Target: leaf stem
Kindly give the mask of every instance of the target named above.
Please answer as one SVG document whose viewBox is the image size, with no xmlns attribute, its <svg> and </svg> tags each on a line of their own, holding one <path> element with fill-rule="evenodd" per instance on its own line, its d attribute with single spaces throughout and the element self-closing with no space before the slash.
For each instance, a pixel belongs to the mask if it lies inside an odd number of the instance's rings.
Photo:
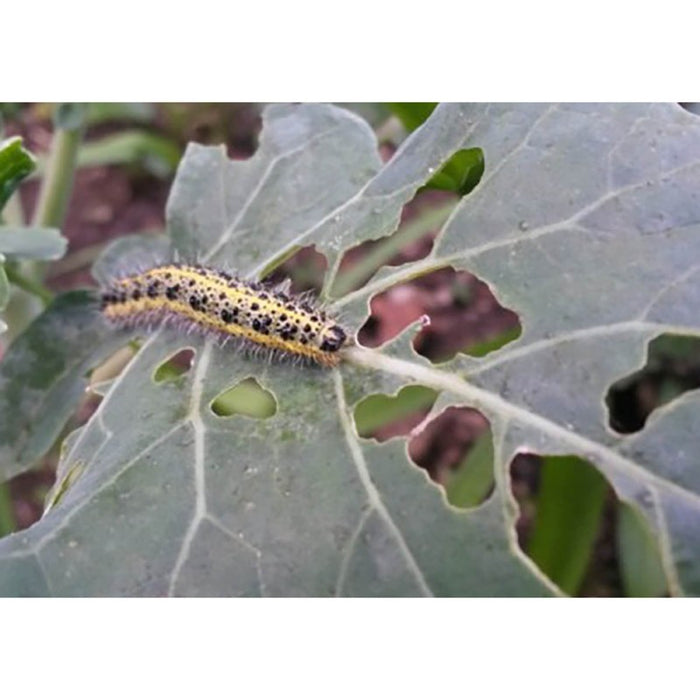
<svg viewBox="0 0 700 700">
<path fill-rule="evenodd" d="M 52 143 L 44 180 L 43 180 L 35 212 L 33 218 L 33 224 L 37 226 L 62 228 L 72 189 L 78 152 L 82 138 L 83 126 L 82 122 L 73 128 L 57 128 Z"/>
<path fill-rule="evenodd" d="M 70 105 L 66 111 L 70 111 L 71 118 L 61 123 L 61 106 L 55 108 L 58 118 L 44 177 L 32 221 L 33 225 L 41 227 L 51 227 L 62 229 L 73 186 L 78 153 L 83 133 L 85 108 L 78 105 Z M 47 263 L 38 261 L 24 261 L 21 265 L 21 271 L 24 277 L 39 282 L 43 282 L 47 268 Z"/>
<path fill-rule="evenodd" d="M 54 298 L 54 294 L 40 281 L 26 274 L 15 265 L 7 265 L 5 269 L 9 281 L 21 289 L 39 298 L 46 307 Z"/>
</svg>

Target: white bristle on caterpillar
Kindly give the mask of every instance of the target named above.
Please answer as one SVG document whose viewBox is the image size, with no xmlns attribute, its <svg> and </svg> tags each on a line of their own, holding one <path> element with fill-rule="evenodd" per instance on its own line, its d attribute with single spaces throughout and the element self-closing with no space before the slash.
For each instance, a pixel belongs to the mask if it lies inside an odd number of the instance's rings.
<svg viewBox="0 0 700 700">
<path fill-rule="evenodd" d="M 164 323 L 185 328 L 189 332 L 214 335 L 224 343 L 233 339 L 242 341 L 244 347 L 254 352 L 260 349 L 268 350 L 271 356 L 286 356 L 294 359 L 309 360 L 326 367 L 336 366 L 341 360 L 340 350 L 348 343 L 348 333 L 307 294 L 291 296 L 284 284 L 275 287 L 242 279 L 228 273 L 205 266 L 171 263 L 156 266 L 141 272 L 118 277 L 101 290 L 101 311 L 109 321 L 128 327 L 150 327 Z"/>
</svg>

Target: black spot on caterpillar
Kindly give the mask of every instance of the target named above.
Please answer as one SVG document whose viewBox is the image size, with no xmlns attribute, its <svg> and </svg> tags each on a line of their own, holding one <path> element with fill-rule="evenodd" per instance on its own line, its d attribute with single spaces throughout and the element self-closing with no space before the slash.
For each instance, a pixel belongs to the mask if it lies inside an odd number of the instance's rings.
<svg viewBox="0 0 700 700">
<path fill-rule="evenodd" d="M 109 321 L 128 327 L 149 326 L 162 322 L 172 325 L 187 325 L 204 334 L 212 333 L 224 341 L 233 338 L 243 340 L 248 347 L 261 347 L 283 355 L 311 360 L 323 366 L 334 367 L 342 360 L 339 351 L 348 341 L 348 333 L 322 309 L 314 306 L 305 295 L 294 298 L 280 290 L 255 282 L 250 282 L 211 268 L 172 263 L 116 279 L 101 290 L 101 311 Z"/>
</svg>

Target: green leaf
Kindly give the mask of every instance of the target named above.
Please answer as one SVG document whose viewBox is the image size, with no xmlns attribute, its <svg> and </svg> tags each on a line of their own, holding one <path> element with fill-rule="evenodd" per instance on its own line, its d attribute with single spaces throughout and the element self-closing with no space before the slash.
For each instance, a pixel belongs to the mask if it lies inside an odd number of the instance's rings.
<svg viewBox="0 0 700 700">
<path fill-rule="evenodd" d="M 442 266 L 468 269 L 488 283 L 501 303 L 520 314 L 523 331 L 518 340 L 482 358 L 461 355 L 437 367 L 414 352 L 409 331 L 376 350 L 350 347 L 337 371 L 268 364 L 199 338 L 161 329 L 151 334 L 85 426 L 66 441 L 58 475 L 63 495 L 38 524 L 0 541 L 0 593 L 72 595 L 541 595 L 559 591 L 515 545 L 515 507 L 509 489 L 509 462 L 521 451 L 577 456 L 590 462 L 648 525 L 658 545 L 668 591 L 674 595 L 700 593 L 700 485 L 696 470 L 698 395 L 690 392 L 656 412 L 641 433 L 622 437 L 609 432 L 604 400 L 608 386 L 643 363 L 647 342 L 665 332 L 700 335 L 698 322 L 700 238 L 700 121 L 675 105 L 498 105 L 440 105 L 385 165 L 379 159 L 373 134 L 356 115 L 325 105 L 270 106 L 265 112 L 259 150 L 248 162 L 229 161 L 222 149 L 190 145 L 179 167 L 167 207 L 169 235 L 181 259 L 235 267 L 243 275 L 259 276 L 299 246 L 316 245 L 329 259 L 326 289 L 332 289 L 340 254 L 347 247 L 394 232 L 405 202 L 458 150 L 481 147 L 487 167 L 478 188 L 459 202 L 427 259 L 378 273 L 361 289 L 348 293 L 332 305 L 352 332 L 364 323 L 371 295 Z M 413 383 L 440 392 L 434 411 L 451 404 L 480 409 L 492 427 L 494 491 L 483 505 L 464 511 L 449 506 L 441 489 L 407 459 L 404 440 L 380 444 L 358 437 L 353 421 L 353 407 L 370 393 L 392 394 Z M 276 399 L 277 413 L 265 419 L 215 415 L 210 403 L 223 392 L 251 376 Z M 153 373 L 168 357 L 188 346 L 195 352 L 194 365 L 178 381 L 155 383 Z"/>
<path fill-rule="evenodd" d="M 14 516 L 14 508 L 9 488 L 9 484 L 0 483 L 0 538 L 16 530 L 16 520 Z"/>
<path fill-rule="evenodd" d="M 455 153 L 449 160 L 429 181 L 425 187 L 429 188 L 451 191 L 463 196 L 470 192 L 478 183 L 484 171 L 484 161 L 481 149 L 475 148 L 471 149 L 463 149 Z"/>
<path fill-rule="evenodd" d="M 174 171 L 181 157 L 180 147 L 172 140 L 146 131 L 133 129 L 121 132 L 90 141 L 82 145 L 78 157 L 78 167 L 123 164 L 138 164 L 154 175 L 160 177 L 166 177 Z"/>
<path fill-rule="evenodd" d="M 110 102 L 106 103 L 90 103 L 87 109 L 87 124 L 92 125 L 113 121 L 122 121 L 146 123 L 150 123 L 154 121 L 157 115 L 156 106 L 152 103 L 131 103 Z"/>
<path fill-rule="evenodd" d="M 59 230 L 53 228 L 33 227 L 20 227 L 0 226 L 0 251 L 7 256 L 25 259 L 44 260 L 55 260 L 64 256 L 67 245 L 67 239 L 62 236 Z"/>
<path fill-rule="evenodd" d="M 529 554 L 542 570 L 565 592 L 575 594 L 581 585 L 599 531 L 606 490 L 606 483 L 602 475 L 583 460 L 575 457 L 547 457 L 542 460 L 535 524 L 527 548 Z"/>
<path fill-rule="evenodd" d="M 427 413 L 435 401 L 437 394 L 434 390 L 419 386 L 405 386 L 396 396 L 392 397 L 381 395 L 369 396 L 357 405 L 354 414 L 354 420 L 358 434 L 362 437 L 371 437 L 381 428 L 423 412 Z"/>
<path fill-rule="evenodd" d="M 127 341 L 122 334 L 115 334 L 98 316 L 93 294 L 83 291 L 75 291 L 60 296 L 7 349 L 0 365 L 0 479 L 7 479 L 26 469 L 51 448 L 87 387 L 86 373 L 105 357 Z"/>
<path fill-rule="evenodd" d="M 483 154 L 479 148 L 463 149 L 455 153 L 449 160 L 426 184 L 426 188 L 451 191 L 463 196 L 474 188 L 483 174 L 484 166 Z M 412 132 L 424 123 L 430 116 L 438 103 L 388 103 L 389 108 L 397 116 L 408 131 Z"/>
<path fill-rule="evenodd" d="M 618 508 L 617 537 L 621 575 L 626 595 L 636 597 L 661 597 L 668 591 L 660 552 L 652 530 L 636 510 L 623 503 Z"/>
<path fill-rule="evenodd" d="M 411 132 L 416 129 L 428 119 L 436 107 L 438 103 L 388 103 L 388 106 L 394 115 L 398 117 L 406 129 Z"/>
<path fill-rule="evenodd" d="M 486 498 L 494 486 L 493 467 L 494 463 L 493 442 L 493 436 L 489 430 L 478 438 L 465 457 L 454 471 L 452 476 L 446 486 L 447 501 L 456 507 L 465 508 L 477 506 Z"/>
<path fill-rule="evenodd" d="M 36 161 L 33 155 L 23 147 L 21 137 L 13 137 L 0 142 L 0 212 L 10 197 L 23 179 L 27 177 L 36 167 Z"/>
<path fill-rule="evenodd" d="M 138 129 L 131 129 L 85 142 L 80 147 L 77 157 L 77 167 L 92 167 L 108 165 L 138 165 L 157 177 L 165 177 L 171 175 L 180 160 L 181 154 L 180 147 L 170 139 Z M 47 165 L 46 159 L 40 159 L 36 175 L 38 176 L 45 172 Z"/>
</svg>

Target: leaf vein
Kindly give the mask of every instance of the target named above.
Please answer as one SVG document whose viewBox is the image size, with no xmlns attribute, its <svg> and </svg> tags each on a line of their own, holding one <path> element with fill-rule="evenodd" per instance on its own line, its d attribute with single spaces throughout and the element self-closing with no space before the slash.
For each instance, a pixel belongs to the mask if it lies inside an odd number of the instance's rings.
<svg viewBox="0 0 700 700">
<path fill-rule="evenodd" d="M 424 576 L 400 531 L 390 514 L 370 476 L 361 448 L 354 436 L 352 426 L 349 419 L 342 381 L 342 376 L 338 370 L 334 370 L 334 379 L 340 418 L 351 456 L 355 464 L 361 482 L 368 496 L 369 501 L 372 507 L 385 522 L 389 530 L 393 536 L 410 570 L 414 576 L 424 596 L 434 596 L 426 581 Z"/>
</svg>

